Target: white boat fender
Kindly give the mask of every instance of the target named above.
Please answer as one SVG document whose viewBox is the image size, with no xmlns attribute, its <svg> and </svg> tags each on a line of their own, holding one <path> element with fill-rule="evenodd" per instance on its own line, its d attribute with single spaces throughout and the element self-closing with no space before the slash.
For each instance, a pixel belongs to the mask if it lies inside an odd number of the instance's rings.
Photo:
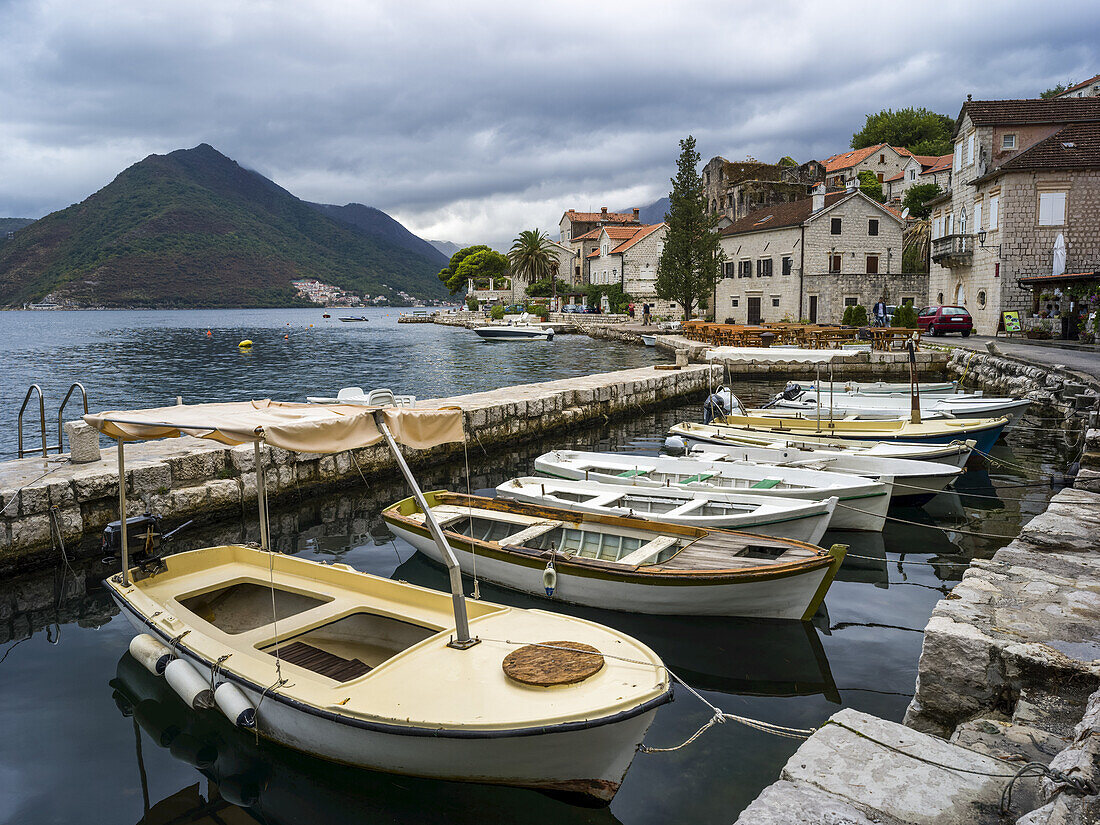
<svg viewBox="0 0 1100 825">
<path fill-rule="evenodd" d="M 552 559 L 548 562 L 543 574 L 543 583 L 546 594 L 548 597 L 552 596 L 556 588 L 557 578 L 557 573 Z"/>
<path fill-rule="evenodd" d="M 188 705 L 195 709 L 209 708 L 214 706 L 214 696 L 209 684 L 190 663 L 182 659 L 173 659 L 166 667 L 164 673 L 169 684 L 184 701 Z"/>
<path fill-rule="evenodd" d="M 131 639 L 129 646 L 130 655 L 151 673 L 157 676 L 163 675 L 168 664 L 175 658 L 172 650 L 150 634 L 140 634 Z"/>
<path fill-rule="evenodd" d="M 214 699 L 217 706 L 229 720 L 238 727 L 251 729 L 255 727 L 256 721 L 256 711 L 242 691 L 235 685 L 229 682 L 221 682 L 214 691 Z"/>
<path fill-rule="evenodd" d="M 665 451 L 675 456 L 682 456 L 687 450 L 687 446 L 685 441 L 682 437 L 673 435 L 666 438 L 664 444 Z"/>
</svg>

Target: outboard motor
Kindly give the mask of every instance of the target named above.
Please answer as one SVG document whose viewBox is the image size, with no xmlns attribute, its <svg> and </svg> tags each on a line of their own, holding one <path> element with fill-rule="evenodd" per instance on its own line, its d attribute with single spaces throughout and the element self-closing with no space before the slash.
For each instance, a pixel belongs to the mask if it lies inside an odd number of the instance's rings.
<svg viewBox="0 0 1100 825">
<path fill-rule="evenodd" d="M 188 521 L 168 533 L 161 533 L 161 517 L 146 510 L 143 515 L 127 518 L 126 523 L 128 540 L 132 562 L 140 566 L 155 565 L 164 551 L 165 545 L 178 533 L 192 524 L 193 520 Z M 103 532 L 101 552 L 105 557 L 116 557 L 121 551 L 121 540 L 122 524 L 121 519 L 107 524 Z"/>
<path fill-rule="evenodd" d="M 788 382 L 784 390 L 776 395 L 773 399 L 763 406 L 761 409 L 766 409 L 772 407 L 780 400 L 793 401 L 803 394 L 803 390 L 798 382 Z"/>
<path fill-rule="evenodd" d="M 703 424 L 709 424 L 714 420 L 734 413 L 743 414 L 743 407 L 730 388 L 722 386 L 705 400 L 703 410 Z"/>
<path fill-rule="evenodd" d="M 664 444 L 664 450 L 668 453 L 674 456 L 683 456 L 687 451 L 687 446 L 685 440 L 680 436 L 673 435 L 666 438 Z"/>
</svg>

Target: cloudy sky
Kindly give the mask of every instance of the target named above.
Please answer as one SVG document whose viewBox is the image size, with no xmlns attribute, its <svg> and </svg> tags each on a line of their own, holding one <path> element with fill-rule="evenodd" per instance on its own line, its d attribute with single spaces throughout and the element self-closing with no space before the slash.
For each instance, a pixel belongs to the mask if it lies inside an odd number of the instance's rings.
<svg viewBox="0 0 1100 825">
<path fill-rule="evenodd" d="M 773 160 L 788 154 L 801 161 L 842 151 L 867 114 L 885 107 L 925 106 L 955 117 L 968 92 L 976 99 L 1033 96 L 1056 83 L 1100 74 L 1100 2 L 851 2 L 808 0 L 541 3 L 395 0 L 385 2 L 185 0 L 0 0 L 0 216 L 38 217 L 82 199 L 144 156 L 207 142 L 305 199 L 332 203 L 361 202 L 384 209 L 423 237 L 500 244 L 530 225 L 553 229 L 563 210 L 644 205 L 667 193 L 681 136 L 694 134 L 702 155 Z"/>
</svg>

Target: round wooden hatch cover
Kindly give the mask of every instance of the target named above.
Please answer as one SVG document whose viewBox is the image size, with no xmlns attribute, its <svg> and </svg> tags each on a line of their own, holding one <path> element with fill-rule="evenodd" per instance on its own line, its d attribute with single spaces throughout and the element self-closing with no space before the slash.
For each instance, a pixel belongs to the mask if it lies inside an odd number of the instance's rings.
<svg viewBox="0 0 1100 825">
<path fill-rule="evenodd" d="M 586 644 L 572 641 L 547 641 L 522 647 L 506 655 L 502 663 L 502 668 L 507 676 L 521 683 L 534 686 L 552 686 L 578 683 L 597 673 L 604 666 L 604 658 L 596 648 Z"/>
</svg>

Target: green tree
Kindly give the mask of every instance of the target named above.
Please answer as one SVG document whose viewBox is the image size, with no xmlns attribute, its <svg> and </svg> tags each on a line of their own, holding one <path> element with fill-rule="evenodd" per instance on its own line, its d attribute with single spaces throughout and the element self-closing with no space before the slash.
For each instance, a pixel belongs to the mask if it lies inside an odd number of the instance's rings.
<svg viewBox="0 0 1100 825">
<path fill-rule="evenodd" d="M 659 262 L 655 287 L 658 298 L 679 302 L 683 310 L 684 321 L 690 320 L 692 309 L 714 289 L 724 258 L 717 232 L 718 214 L 708 214 L 705 205 L 703 181 L 697 170 L 700 159 L 695 139 L 690 135 L 680 142 L 681 152 L 678 160 L 677 173 L 671 180 L 673 187 L 669 195 L 670 206 L 665 218 L 668 228 Z"/>
<path fill-rule="evenodd" d="M 484 248 L 465 257 L 458 266 L 454 277 L 458 279 L 460 284 L 464 284 L 470 279 L 480 280 L 499 279 L 508 273 L 509 265 L 507 256 L 488 248 Z"/>
<path fill-rule="evenodd" d="M 906 303 L 898 308 L 894 314 L 892 325 L 896 327 L 901 327 L 909 329 L 916 329 L 918 323 L 916 310 L 911 303 Z"/>
<path fill-rule="evenodd" d="M 783 156 L 777 163 L 778 166 L 793 167 L 797 167 L 799 164 L 792 157 L 788 156 Z"/>
<path fill-rule="evenodd" d="M 851 148 L 858 149 L 884 143 L 905 148 L 917 155 L 944 155 L 951 152 L 954 121 L 949 117 L 921 108 L 909 107 L 895 111 L 886 109 L 874 114 L 867 114 L 864 128 L 852 135 Z"/>
<path fill-rule="evenodd" d="M 868 170 L 859 171 L 858 177 L 860 184 L 860 190 L 869 197 L 880 203 L 884 203 L 883 188 L 882 183 L 879 181 L 874 173 Z"/>
<path fill-rule="evenodd" d="M 559 279 L 555 279 L 556 283 L 550 279 L 545 279 L 531 283 L 526 290 L 528 297 L 547 297 L 556 296 L 557 292 L 567 293 L 571 290 L 571 286 L 567 283 Z"/>
<path fill-rule="evenodd" d="M 461 249 L 452 255 L 448 265 L 438 273 L 438 277 L 446 286 L 452 295 L 466 288 L 466 281 L 458 275 L 458 269 L 467 257 L 485 251 L 491 251 L 488 246 L 476 245 Z"/>
<path fill-rule="evenodd" d="M 850 322 L 850 326 L 863 327 L 867 326 L 868 322 L 867 309 L 862 305 L 857 305 L 852 308 L 852 314 Z"/>
<path fill-rule="evenodd" d="M 634 300 L 629 294 L 623 291 L 621 284 L 615 283 L 601 285 L 593 284 L 586 286 L 586 305 L 594 307 L 600 305 L 602 296 L 607 295 L 610 309 L 612 313 L 622 313 L 626 311 L 628 304 Z"/>
<path fill-rule="evenodd" d="M 1038 95 L 1043 99 L 1049 99 L 1054 98 L 1063 93 L 1070 87 L 1074 85 L 1072 80 L 1065 84 L 1060 83 L 1046 90 Z"/>
<path fill-rule="evenodd" d="M 942 189 L 936 183 L 925 183 L 912 186 L 906 192 L 902 202 L 904 207 L 908 208 L 910 216 L 916 218 L 927 218 L 931 213 L 931 207 L 925 206 L 927 202 L 943 194 Z"/>
<path fill-rule="evenodd" d="M 529 285 L 541 280 L 550 278 L 555 268 L 556 259 L 552 251 L 552 244 L 548 236 L 537 228 L 522 231 L 515 239 L 507 256 L 513 276 L 519 278 Z"/>
<path fill-rule="evenodd" d="M 505 313 L 505 309 L 503 305 L 498 303 L 493 305 L 490 310 L 490 318 L 493 320 L 503 320 Z"/>
<path fill-rule="evenodd" d="M 852 326 L 852 318 L 855 307 L 853 305 L 849 305 L 844 308 L 841 322 L 843 326 Z"/>
</svg>

